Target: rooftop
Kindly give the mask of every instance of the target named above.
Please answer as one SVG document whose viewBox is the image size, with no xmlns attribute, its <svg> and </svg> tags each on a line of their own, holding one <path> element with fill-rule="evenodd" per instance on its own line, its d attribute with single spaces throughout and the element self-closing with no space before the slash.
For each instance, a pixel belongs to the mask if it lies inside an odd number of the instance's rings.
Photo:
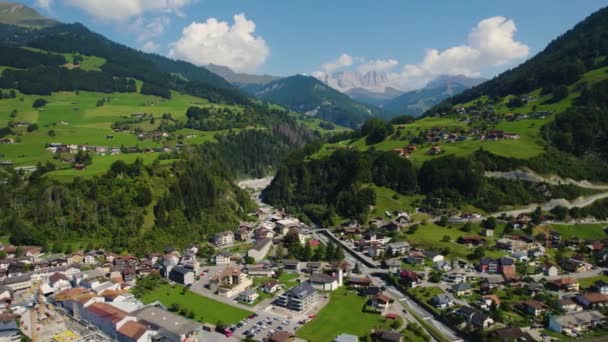
<svg viewBox="0 0 608 342">
<path fill-rule="evenodd" d="M 180 335 L 184 335 L 188 333 L 202 329 L 202 325 L 194 321 L 186 319 L 180 316 L 164 310 L 155 306 L 148 306 L 135 313 L 135 314 L 138 319 L 165 330 Z"/>
</svg>

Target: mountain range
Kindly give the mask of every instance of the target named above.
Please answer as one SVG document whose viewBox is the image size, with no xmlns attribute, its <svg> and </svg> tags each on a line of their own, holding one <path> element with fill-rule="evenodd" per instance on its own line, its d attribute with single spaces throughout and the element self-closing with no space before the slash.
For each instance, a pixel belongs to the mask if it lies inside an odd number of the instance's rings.
<svg viewBox="0 0 608 342">
<path fill-rule="evenodd" d="M 53 26 L 59 23 L 58 21 L 40 15 L 37 11 L 22 4 L 9 2 L 0 2 L 0 23 L 29 27 L 48 27 Z"/>
</svg>

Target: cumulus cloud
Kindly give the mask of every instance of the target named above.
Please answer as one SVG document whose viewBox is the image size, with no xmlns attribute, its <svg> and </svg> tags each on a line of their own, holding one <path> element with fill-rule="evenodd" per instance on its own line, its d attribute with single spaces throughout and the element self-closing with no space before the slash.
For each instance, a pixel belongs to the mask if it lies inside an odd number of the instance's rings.
<svg viewBox="0 0 608 342">
<path fill-rule="evenodd" d="M 330 73 L 342 68 L 347 67 L 353 65 L 353 58 L 349 55 L 344 53 L 336 59 L 331 61 L 329 61 L 321 65 L 321 70 L 322 68 L 323 72 Z"/>
<path fill-rule="evenodd" d="M 344 83 L 337 80 L 332 76 L 335 71 L 348 71 L 353 69 L 363 74 L 372 71 L 383 72 L 385 85 L 405 90 L 416 89 L 424 86 L 431 80 L 440 75 L 463 75 L 471 77 L 480 76 L 483 71 L 489 68 L 505 65 L 527 56 L 530 51 L 528 46 L 514 39 L 517 29 L 514 21 L 500 16 L 483 19 L 469 33 L 466 44 L 451 47 L 441 51 L 437 49 L 427 49 L 423 59 L 417 64 L 404 64 L 399 72 L 394 69 L 400 64 L 396 59 L 386 59 L 368 60 L 358 57 L 352 57 L 345 53 L 337 59 L 324 64 L 313 75 L 332 86 L 339 84 L 338 89 L 346 90 Z"/>
<path fill-rule="evenodd" d="M 444 74 L 461 74 L 467 76 L 479 76 L 484 69 L 504 65 L 525 57 L 529 54 L 530 50 L 528 46 L 513 39 L 517 30 L 514 21 L 498 16 L 481 20 L 469 34 L 467 44 L 449 48 L 443 51 L 432 49 L 427 50 L 424 59 L 419 63 L 405 65 L 401 77 L 403 82 L 415 86 L 421 86 L 436 76 Z"/>
<path fill-rule="evenodd" d="M 97 19 L 111 21 L 123 21 L 127 19 L 139 16 L 147 12 L 162 12 L 182 15 L 182 9 L 186 6 L 194 2 L 196 0 L 62 0 L 67 5 L 76 7 L 86 12 Z M 41 2 L 50 2 L 50 0 L 37 0 Z"/>
<path fill-rule="evenodd" d="M 234 24 L 212 18 L 203 23 L 195 22 L 183 29 L 181 38 L 170 44 L 169 57 L 183 59 L 198 65 L 216 64 L 226 66 L 236 71 L 252 71 L 265 62 L 271 51 L 263 38 L 255 34 L 256 24 L 252 21 L 247 19 L 244 13 L 233 15 Z"/>
</svg>

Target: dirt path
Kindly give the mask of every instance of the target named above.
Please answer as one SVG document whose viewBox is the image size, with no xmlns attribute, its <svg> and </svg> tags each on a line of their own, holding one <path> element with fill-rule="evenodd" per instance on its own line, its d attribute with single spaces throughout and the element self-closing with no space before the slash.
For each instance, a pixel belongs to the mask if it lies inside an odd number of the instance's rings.
<svg viewBox="0 0 608 342">
<path fill-rule="evenodd" d="M 543 176 L 532 172 L 524 171 L 511 171 L 507 172 L 486 172 L 484 176 L 492 178 L 515 179 L 539 183 L 546 183 L 554 185 L 572 184 L 582 188 L 601 190 L 608 190 L 608 185 L 595 184 L 585 180 L 579 181 L 569 178 L 564 179 L 557 176 Z"/>
</svg>

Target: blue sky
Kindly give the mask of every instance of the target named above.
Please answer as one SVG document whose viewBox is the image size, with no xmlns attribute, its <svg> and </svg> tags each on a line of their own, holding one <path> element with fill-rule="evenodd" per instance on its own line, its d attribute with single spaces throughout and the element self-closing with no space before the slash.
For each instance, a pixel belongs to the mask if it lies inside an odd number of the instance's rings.
<svg viewBox="0 0 608 342">
<path fill-rule="evenodd" d="M 400 0 L 367 1 L 351 0 L 152 0 L 29 0 L 23 2 L 38 8 L 42 13 L 66 22 L 80 22 L 112 39 L 130 46 L 147 49 L 165 55 L 189 60 L 197 64 L 212 62 L 228 65 L 240 71 L 286 75 L 298 73 L 325 73 L 353 69 L 369 71 L 378 66 L 379 70 L 401 75 L 406 72 L 411 82 L 415 79 L 426 80 L 435 68 L 450 73 L 460 72 L 474 76 L 490 77 L 501 71 L 518 64 L 539 51 L 550 41 L 599 8 L 608 5 L 608 1 L 537 0 L 481 1 L 436 1 Z M 485 19 L 498 18 L 479 28 L 481 38 L 474 41 L 470 34 Z M 486 51 L 484 40 L 505 40 Z M 428 51 L 433 48 L 437 51 L 436 61 Z M 344 54 L 343 63 L 331 64 Z"/>
</svg>

